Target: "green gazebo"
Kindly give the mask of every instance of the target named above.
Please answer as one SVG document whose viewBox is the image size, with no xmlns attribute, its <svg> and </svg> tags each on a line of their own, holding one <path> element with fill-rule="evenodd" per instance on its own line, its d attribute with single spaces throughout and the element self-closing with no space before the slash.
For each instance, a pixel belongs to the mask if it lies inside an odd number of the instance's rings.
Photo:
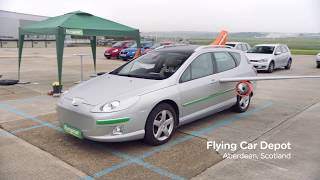
<svg viewBox="0 0 320 180">
<path fill-rule="evenodd" d="M 37 22 L 30 25 L 19 28 L 19 47 L 18 78 L 20 81 L 20 73 L 21 59 L 24 40 L 25 35 L 55 35 L 56 39 L 56 50 L 57 56 L 58 74 L 59 84 L 62 85 L 62 72 L 63 54 L 65 35 L 90 36 L 90 42 L 92 50 L 93 60 L 94 66 L 94 70 L 96 70 L 96 36 L 122 36 L 129 37 L 137 41 L 137 46 L 140 47 L 140 35 L 139 30 L 108 20 L 95 16 L 91 14 L 79 11 L 77 11 L 58 16 L 49 18 L 43 21 Z"/>
</svg>

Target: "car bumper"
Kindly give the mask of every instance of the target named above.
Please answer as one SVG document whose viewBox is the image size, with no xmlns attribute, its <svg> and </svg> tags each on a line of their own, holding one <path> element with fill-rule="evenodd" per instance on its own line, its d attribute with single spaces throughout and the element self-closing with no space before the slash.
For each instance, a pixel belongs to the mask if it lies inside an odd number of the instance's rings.
<svg viewBox="0 0 320 180">
<path fill-rule="evenodd" d="M 104 56 L 107 57 L 118 57 L 118 54 L 116 53 L 104 53 Z"/>
<path fill-rule="evenodd" d="M 124 60 L 132 59 L 134 56 L 134 54 L 128 55 L 130 54 L 120 54 L 119 57 Z"/>
<path fill-rule="evenodd" d="M 268 68 L 268 62 L 250 62 L 256 70 L 267 70 Z"/>
<path fill-rule="evenodd" d="M 144 128 L 145 122 L 147 117 L 147 113 L 143 111 L 132 113 L 124 113 L 127 111 L 125 110 L 119 112 L 107 113 L 93 113 L 88 109 L 92 109 L 92 106 L 88 107 L 88 105 L 82 104 L 78 106 L 72 106 L 71 103 L 58 103 L 57 108 L 57 113 L 61 128 L 65 125 L 71 127 L 80 131 L 82 137 L 88 139 L 96 141 L 109 142 L 117 142 L 134 140 L 143 138 L 145 133 Z M 115 128 L 121 128 L 121 133 L 114 134 Z M 130 119 L 127 121 L 114 121 L 116 120 L 123 119 L 124 117 Z M 102 122 L 104 123 L 98 123 L 98 121 Z"/>
</svg>

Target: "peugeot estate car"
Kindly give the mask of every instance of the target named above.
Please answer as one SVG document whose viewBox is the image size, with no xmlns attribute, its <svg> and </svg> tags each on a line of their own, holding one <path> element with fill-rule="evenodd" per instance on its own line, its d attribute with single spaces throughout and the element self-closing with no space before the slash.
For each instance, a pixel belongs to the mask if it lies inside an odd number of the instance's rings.
<svg viewBox="0 0 320 180">
<path fill-rule="evenodd" d="M 77 85 L 62 95 L 57 104 L 57 112 L 59 121 L 65 132 L 80 138 L 85 138 L 96 141 L 115 142 L 142 139 L 152 145 L 159 145 L 168 142 L 178 126 L 191 122 L 212 114 L 232 107 L 239 112 L 244 112 L 248 109 L 253 92 L 246 96 L 237 96 L 235 92 L 236 82 L 226 82 L 222 83 L 218 80 L 222 78 L 256 76 L 256 72 L 242 51 L 226 48 L 201 47 L 192 45 L 185 45 L 158 49 L 141 56 L 134 60 L 128 62 L 113 71 Z"/>
<path fill-rule="evenodd" d="M 283 67 L 286 69 L 291 69 L 292 59 L 291 53 L 287 45 L 277 44 L 260 44 L 255 46 L 247 52 L 247 57 L 248 57 L 250 61 L 257 70 L 262 70 L 271 73 L 277 68 L 281 68 Z"/>
</svg>

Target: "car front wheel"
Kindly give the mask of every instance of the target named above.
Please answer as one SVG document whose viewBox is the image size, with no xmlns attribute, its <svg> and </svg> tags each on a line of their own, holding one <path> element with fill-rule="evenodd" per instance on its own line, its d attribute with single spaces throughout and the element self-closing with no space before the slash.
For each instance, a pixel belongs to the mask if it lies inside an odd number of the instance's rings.
<svg viewBox="0 0 320 180">
<path fill-rule="evenodd" d="M 274 71 L 275 65 L 273 61 L 271 61 L 268 68 L 267 72 L 270 73 L 272 73 Z"/>
<path fill-rule="evenodd" d="M 162 103 L 162 104 L 157 105 L 151 112 L 148 117 L 145 128 L 145 134 L 144 141 L 149 144 L 154 145 L 160 145 L 165 143 L 169 141 L 173 134 L 175 130 L 177 122 L 177 115 L 173 107 L 170 105 L 166 103 Z"/>
</svg>

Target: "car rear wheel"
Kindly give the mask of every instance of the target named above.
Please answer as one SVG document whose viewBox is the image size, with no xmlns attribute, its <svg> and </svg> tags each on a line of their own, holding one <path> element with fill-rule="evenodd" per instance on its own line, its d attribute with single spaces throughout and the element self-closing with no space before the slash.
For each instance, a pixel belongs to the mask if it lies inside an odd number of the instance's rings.
<svg viewBox="0 0 320 180">
<path fill-rule="evenodd" d="M 291 67 L 292 61 L 291 57 L 288 61 L 287 66 L 286 64 L 285 69 L 289 70 Z"/>
<path fill-rule="evenodd" d="M 318 63 L 317 66 L 317 68 L 320 68 L 320 63 Z"/>
<path fill-rule="evenodd" d="M 151 112 L 148 117 L 145 128 L 145 134 L 144 141 L 149 144 L 152 145 L 160 145 L 165 143 L 169 141 L 173 134 L 175 130 L 177 122 L 177 115 L 173 107 L 170 105 L 166 103 L 162 103 L 162 104 L 157 105 Z"/>
<path fill-rule="evenodd" d="M 233 106 L 235 107 L 233 107 L 236 112 L 242 113 L 247 111 L 250 105 L 251 99 L 251 95 L 247 95 L 249 96 L 237 96 L 237 103 Z"/>
<path fill-rule="evenodd" d="M 271 61 L 268 68 L 267 72 L 270 73 L 272 73 L 274 71 L 275 65 L 273 61 Z"/>
</svg>

